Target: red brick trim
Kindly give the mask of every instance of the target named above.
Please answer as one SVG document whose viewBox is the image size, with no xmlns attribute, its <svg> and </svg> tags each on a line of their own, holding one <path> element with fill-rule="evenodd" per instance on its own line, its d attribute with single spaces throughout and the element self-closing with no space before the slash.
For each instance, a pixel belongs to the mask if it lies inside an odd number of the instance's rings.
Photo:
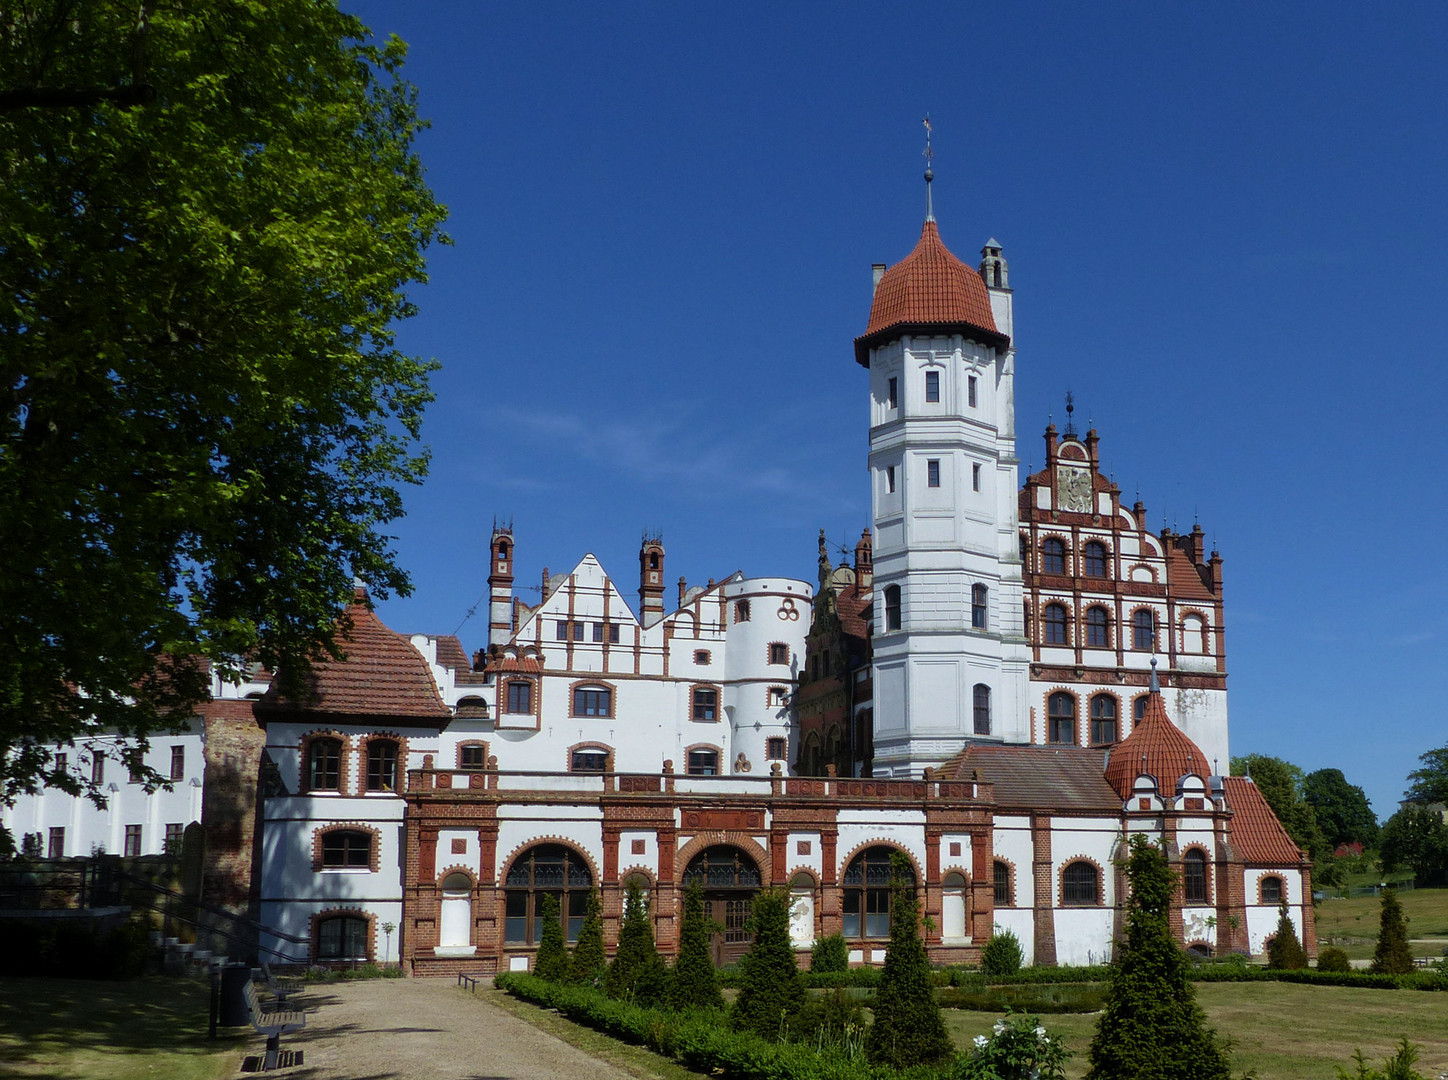
<svg viewBox="0 0 1448 1080">
<path fill-rule="evenodd" d="M 1014 861 L 1000 855 L 992 855 L 992 861 L 990 882 L 992 891 L 992 897 L 994 897 L 994 869 L 996 862 L 1005 865 L 1007 869 L 1009 898 L 1007 902 L 1003 904 L 998 900 L 994 900 L 994 907 L 999 908 L 1003 907 L 1012 909 L 1022 906 L 1017 903 L 1018 896 L 1017 877 L 1017 868 Z"/>
<path fill-rule="evenodd" d="M 576 680 L 568 686 L 568 717 L 587 720 L 614 719 L 617 713 L 618 695 L 617 685 L 612 682 L 597 678 Z M 574 706 L 574 691 L 581 689 L 600 689 L 609 691 L 609 711 L 605 716 L 589 715 L 576 712 Z"/>
<path fill-rule="evenodd" d="M 300 750 L 298 786 L 298 794 L 329 793 L 344 794 L 350 790 L 348 771 L 350 762 L 352 758 L 350 737 L 335 729 L 317 729 L 302 735 L 300 742 Z M 309 785 L 311 748 L 314 743 L 326 739 L 340 741 L 338 788 L 329 788 L 311 789 Z"/>
<path fill-rule="evenodd" d="M 1156 606 L 1152 604 L 1137 604 L 1124 614 L 1123 626 L 1128 635 L 1121 642 L 1122 650 L 1140 652 L 1168 652 L 1161 640 L 1161 628 L 1163 620 Z M 1142 611 L 1149 611 L 1152 617 L 1152 643 L 1149 648 L 1143 649 L 1135 644 L 1135 616 Z"/>
<path fill-rule="evenodd" d="M 1205 955 L 1209 957 L 1215 955 L 1216 951 L 1216 947 L 1214 943 L 1208 939 L 1198 938 L 1194 938 L 1183 942 L 1183 949 L 1189 951 L 1195 946 L 1200 946 L 1206 950 Z"/>
<path fill-rule="evenodd" d="M 615 771 L 615 753 L 614 748 L 596 740 L 591 740 L 573 744 L 567 748 L 565 768 L 563 771 L 574 772 L 573 765 L 573 755 L 575 751 L 587 749 L 603 750 L 606 754 L 605 773 L 611 773 Z M 580 770 L 583 775 L 599 775 L 593 770 Z"/>
<path fill-rule="evenodd" d="M 1085 855 L 1073 855 L 1062 861 L 1056 875 L 1056 906 L 1062 908 L 1068 907 L 1078 908 L 1105 907 L 1106 880 L 1104 868 L 1097 860 Z M 1085 904 L 1073 903 L 1068 905 L 1064 900 L 1064 871 L 1071 865 L 1084 862 L 1095 868 L 1097 876 L 1097 899 L 1095 904 Z"/>
<path fill-rule="evenodd" d="M 822 884 L 820 872 L 808 866 L 797 865 L 785 875 L 784 883 L 790 887 L 794 886 L 795 879 L 801 875 L 807 876 L 812 881 L 812 888 L 818 890 Z"/>
<path fill-rule="evenodd" d="M 691 860 L 705 849 L 715 846 L 731 846 L 739 849 L 754 862 L 761 876 L 761 888 L 769 888 L 773 885 L 771 876 L 772 862 L 769 853 L 748 834 L 737 831 L 723 831 L 713 830 L 696 834 L 676 852 L 674 859 L 674 884 L 682 888 L 683 877 Z"/>
<path fill-rule="evenodd" d="M 356 789 L 359 794 L 385 794 L 401 795 L 405 789 L 408 766 L 408 739 L 396 732 L 384 731 L 368 732 L 356 740 L 358 767 Z M 368 755 L 372 742 L 394 742 L 397 747 L 395 771 L 395 788 L 390 792 L 380 789 L 374 793 L 368 786 Z"/>
<path fill-rule="evenodd" d="M 310 918 L 309 931 L 310 952 L 309 959 L 310 964 L 342 963 L 351 961 L 331 960 L 323 960 L 319 958 L 319 933 L 321 921 L 338 916 L 350 916 L 364 919 L 368 924 L 366 961 L 374 962 L 377 956 L 377 936 L 378 924 L 376 914 L 358 907 L 332 907 L 313 913 Z"/>
<path fill-rule="evenodd" d="M 1177 636 L 1177 653 L 1187 656 L 1213 656 L 1215 652 L 1212 641 L 1214 630 L 1211 613 L 1199 607 L 1177 607 L 1177 618 L 1174 630 Z M 1201 619 L 1203 626 L 1203 633 L 1205 640 L 1198 640 L 1193 647 L 1187 647 L 1186 618 L 1194 615 Z"/>
<path fill-rule="evenodd" d="M 1107 690 L 1093 690 L 1087 698 L 1084 720 L 1085 730 L 1081 733 L 1086 736 L 1087 744 L 1093 747 L 1113 745 L 1122 740 L 1123 714 L 1123 703 L 1121 697 L 1117 693 Z M 1094 719 L 1091 712 L 1091 702 L 1100 697 L 1105 697 L 1113 700 L 1116 707 L 1116 716 L 1115 721 L 1116 735 L 1115 739 L 1108 743 L 1098 743 L 1094 741 L 1092 725 Z"/>
<path fill-rule="evenodd" d="M 488 742 L 483 740 L 466 740 L 457 744 L 456 751 L 456 768 L 461 771 L 479 771 L 486 768 L 490 754 L 490 746 Z M 463 761 L 463 748 L 481 745 L 483 749 L 483 765 L 464 768 Z"/>
<path fill-rule="evenodd" d="M 1050 594 L 1038 597 L 1039 617 L 1037 621 L 1038 637 L 1037 644 L 1042 648 L 1075 648 L 1078 635 L 1074 605 L 1070 597 Z M 1045 617 L 1048 609 L 1052 605 L 1061 607 L 1065 613 L 1065 632 L 1066 640 L 1062 642 L 1052 642 L 1047 639 L 1047 621 Z"/>
<path fill-rule="evenodd" d="M 1258 875 L 1256 886 L 1257 904 L 1276 906 L 1284 902 L 1290 904 L 1288 883 L 1284 873 L 1273 871 L 1264 871 Z M 1266 901 L 1263 895 L 1263 882 L 1269 878 L 1276 878 L 1281 884 L 1281 899 L 1277 901 Z"/>
<path fill-rule="evenodd" d="M 683 753 L 684 775 L 697 775 L 688 773 L 688 763 L 690 751 L 709 749 L 715 751 L 718 759 L 719 767 L 718 772 L 714 775 L 725 776 L 730 775 L 726 769 L 729 764 L 725 762 L 723 748 L 717 744 L 707 743 L 697 743 L 685 747 Z"/>
<path fill-rule="evenodd" d="M 836 881 L 841 882 L 850 865 L 862 852 L 871 847 L 882 846 L 900 851 L 910 862 L 914 873 L 917 893 L 926 886 L 926 878 L 916 857 L 906 848 L 894 839 L 880 837 L 867 840 L 851 849 L 847 855 L 839 861 Z"/>
<path fill-rule="evenodd" d="M 779 641 L 772 641 L 767 644 L 766 649 L 765 664 L 771 666 L 788 666 L 793 656 L 793 649 L 787 642 Z M 773 660 L 772 656 L 775 646 L 782 646 L 785 651 L 785 658 L 782 662 Z"/>
<path fill-rule="evenodd" d="M 325 867 L 323 863 L 323 838 L 330 833 L 340 831 L 360 832 L 370 835 L 369 871 L 375 873 L 380 871 L 380 853 L 381 831 L 370 824 L 352 821 L 331 823 L 313 830 L 312 845 L 312 868 L 314 872 L 349 869 L 354 871 L 359 868 Z"/>
<path fill-rule="evenodd" d="M 1045 542 L 1050 539 L 1060 540 L 1063 547 L 1063 573 L 1058 575 L 1053 570 L 1050 575 L 1073 577 L 1072 568 L 1076 557 L 1070 535 L 1055 531 L 1043 530 L 1037 533 L 1033 550 L 1038 556 L 1035 572 L 1042 575 L 1048 574 L 1043 565 Z M 1051 491 L 1054 505 L 1054 485 Z"/>
<path fill-rule="evenodd" d="M 692 722 L 711 723 L 721 722 L 723 717 L 723 696 L 721 686 L 712 682 L 703 681 L 690 684 L 687 699 L 688 703 L 687 710 L 688 719 Z M 715 715 L 713 720 L 700 719 L 695 716 L 694 693 L 700 689 L 712 689 L 715 693 L 715 704 L 714 709 Z"/>
<path fill-rule="evenodd" d="M 593 887 L 598 887 L 603 880 L 597 864 L 591 855 L 578 845 L 577 841 L 569 838 L 555 835 L 541 835 L 536 837 L 532 837 L 513 848 L 501 865 L 497 880 L 500 888 L 506 888 L 505 883 L 510 872 L 512 863 L 527 850 L 540 845 L 559 845 L 569 849 L 582 858 L 588 867 L 593 879 Z"/>
<path fill-rule="evenodd" d="M 503 715 L 514 716 L 531 716 L 537 721 L 541 714 L 541 680 L 532 674 L 500 673 L 498 680 L 498 707 L 497 714 L 500 719 Z M 530 687 L 530 711 L 521 713 L 514 713 L 507 708 L 508 700 L 508 686 L 514 683 L 527 683 Z"/>
<path fill-rule="evenodd" d="M 1111 649 L 1115 647 L 1115 640 L 1118 635 L 1112 610 L 1108 602 L 1094 599 L 1083 601 L 1085 605 L 1081 613 L 1079 643 L 1082 649 Z M 1106 616 L 1106 644 L 1091 644 L 1088 639 L 1089 626 L 1088 621 L 1089 612 L 1099 608 Z"/>
<path fill-rule="evenodd" d="M 1045 745 L 1060 745 L 1081 746 L 1082 728 L 1082 702 L 1080 693 L 1068 686 L 1057 684 L 1047 688 L 1042 698 L 1044 723 L 1043 730 Z M 1065 693 L 1074 700 L 1074 738 L 1068 742 L 1052 742 L 1050 738 L 1052 717 L 1050 711 L 1050 698 L 1057 693 Z"/>
<path fill-rule="evenodd" d="M 700 666 L 709 666 L 712 662 L 712 651 L 708 649 L 696 649 L 694 652 L 694 663 Z"/>
<path fill-rule="evenodd" d="M 647 866 L 639 864 L 632 864 L 620 871 L 618 878 L 618 882 L 622 888 L 630 876 L 639 875 L 643 876 L 647 881 L 645 888 L 652 895 L 658 884 L 657 874 Z"/>
<path fill-rule="evenodd" d="M 1122 581 L 1128 584 L 1132 583 L 1143 584 L 1131 576 L 1137 569 L 1145 569 L 1150 575 L 1150 582 L 1154 584 L 1159 583 L 1157 568 L 1148 563 L 1138 561 L 1124 568 Z"/>
<path fill-rule="evenodd" d="M 436 876 L 436 885 L 440 892 L 446 878 L 453 874 L 463 874 L 470 880 L 470 891 L 476 891 L 478 884 L 478 876 L 475 870 L 463 864 L 451 864 L 440 871 Z"/>
</svg>

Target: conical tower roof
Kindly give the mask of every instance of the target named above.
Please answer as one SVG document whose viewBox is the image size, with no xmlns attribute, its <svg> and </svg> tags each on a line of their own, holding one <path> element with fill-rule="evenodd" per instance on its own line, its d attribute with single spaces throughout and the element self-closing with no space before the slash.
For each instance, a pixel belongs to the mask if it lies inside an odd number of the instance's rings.
<svg viewBox="0 0 1448 1080">
<path fill-rule="evenodd" d="M 1153 684 L 1144 715 L 1127 738 L 1112 750 L 1105 772 L 1105 778 L 1123 799 L 1128 798 L 1137 775 L 1148 774 L 1155 777 L 1162 794 L 1174 794 L 1177 782 L 1184 775 L 1195 774 L 1204 778 L 1211 774 L 1204 754 L 1191 739 L 1170 721 L 1153 671 Z"/>
</svg>

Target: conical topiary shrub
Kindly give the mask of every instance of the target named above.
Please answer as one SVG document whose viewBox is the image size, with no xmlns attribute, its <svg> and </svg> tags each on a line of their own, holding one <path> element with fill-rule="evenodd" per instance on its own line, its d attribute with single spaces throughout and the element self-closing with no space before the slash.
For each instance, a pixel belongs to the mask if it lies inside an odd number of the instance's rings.
<svg viewBox="0 0 1448 1080">
<path fill-rule="evenodd" d="M 871 1062 L 902 1068 L 938 1061 L 954 1052 L 934 995 L 931 970 L 919 932 L 919 915 L 910 863 L 898 850 L 891 855 L 891 940 L 875 998 L 873 1022 L 866 1035 L 865 1050 Z"/>
<path fill-rule="evenodd" d="M 751 907 L 750 920 L 754 933 L 754 942 L 741 961 L 740 991 L 731 1014 L 731 1023 L 735 1028 L 752 1031 L 767 1039 L 776 1040 L 785 1034 L 804 1001 L 805 992 L 789 936 L 789 915 L 791 900 L 788 894 L 780 891 L 757 893 Z"/>
<path fill-rule="evenodd" d="M 533 971 L 540 978 L 553 982 L 567 981 L 569 973 L 569 960 L 561 920 L 559 903 L 556 897 L 548 895 L 543 898 L 539 919 L 542 923 L 542 933 Z"/>
<path fill-rule="evenodd" d="M 1394 889 L 1384 888 L 1381 894 L 1380 929 L 1371 969 L 1374 973 L 1403 974 L 1413 971 L 1413 963 L 1402 908 Z"/>
<path fill-rule="evenodd" d="M 1189 958 L 1171 934 L 1168 918 L 1174 880 L 1164 855 L 1158 847 L 1139 834 L 1132 836 L 1126 870 L 1130 891 L 1127 909 L 1125 940 L 1119 940 L 1108 977 L 1106 1002 L 1090 1047 L 1087 1080 L 1229 1080 L 1230 1068 L 1226 1057 L 1195 998 L 1193 988 L 1187 977 Z"/>
<path fill-rule="evenodd" d="M 610 997 L 636 1000 L 641 1004 L 653 1004 L 652 1000 L 661 984 L 657 971 L 665 968 L 657 953 L 648 903 L 636 883 L 629 883 L 617 949 L 605 979 L 605 990 Z"/>
<path fill-rule="evenodd" d="M 1299 970 L 1307 967 L 1307 958 L 1304 948 L 1298 938 L 1285 901 L 1279 906 L 1279 920 L 1273 939 L 1268 943 L 1267 954 L 1269 968 L 1283 970 Z"/>
<path fill-rule="evenodd" d="M 702 887 L 697 880 L 688 886 L 685 894 L 677 959 L 674 965 L 670 1001 L 672 1007 L 679 1010 L 698 1007 L 722 1009 L 724 1005 L 711 955 L 710 940 L 716 924 L 705 915 Z"/>
<path fill-rule="evenodd" d="M 570 960 L 569 971 L 569 982 L 595 987 L 602 986 L 607 969 L 601 913 L 601 899 L 598 890 L 594 888 L 589 895 L 585 916 Z"/>
</svg>

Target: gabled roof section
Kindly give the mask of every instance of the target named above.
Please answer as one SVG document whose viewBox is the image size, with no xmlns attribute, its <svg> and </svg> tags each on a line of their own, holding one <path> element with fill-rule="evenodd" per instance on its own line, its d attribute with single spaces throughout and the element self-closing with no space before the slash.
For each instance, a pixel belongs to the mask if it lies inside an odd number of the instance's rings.
<svg viewBox="0 0 1448 1080">
<path fill-rule="evenodd" d="M 940 333 L 958 332 L 989 345 L 1004 348 L 1010 343 L 1007 336 L 999 332 L 994 321 L 987 287 L 978 274 L 953 255 L 944 245 L 933 217 L 925 222 L 919 242 L 907 257 L 885 271 L 876 288 L 865 334 L 855 341 L 857 362 L 868 367 L 870 348 L 906 333 L 926 331 Z"/>
<path fill-rule="evenodd" d="M 344 659 L 325 658 L 316 662 L 307 680 L 308 692 L 304 699 L 283 699 L 275 682 L 257 704 L 258 709 L 269 714 L 285 709 L 314 713 L 436 721 L 447 721 L 452 715 L 443 702 L 426 660 L 410 642 L 385 626 L 365 601 L 365 593 L 359 589 L 353 602 L 345 610 L 344 619 L 351 622 L 336 638 Z"/>
<path fill-rule="evenodd" d="M 1103 777 L 1104 751 L 1085 748 L 1023 745 L 971 744 L 946 762 L 936 775 L 954 779 L 970 779 L 974 771 L 980 780 L 993 784 L 997 806 L 1000 811 L 1041 809 L 1085 811 L 1119 815 L 1122 801 Z"/>
<path fill-rule="evenodd" d="M 1234 812 L 1228 829 L 1231 845 L 1246 863 L 1291 867 L 1296 866 L 1306 858 L 1281 825 L 1260 790 L 1250 777 L 1223 777 L 1227 805 Z"/>
<path fill-rule="evenodd" d="M 532 623 L 542 617 L 555 617 L 568 614 L 567 592 L 563 587 L 572 576 L 580 588 L 604 589 L 608 596 L 609 619 L 622 624 L 637 623 L 637 617 L 595 555 L 588 553 L 568 572 L 550 576 L 550 590 L 537 606 L 518 610 L 517 629 L 512 637 L 514 641 L 533 639 Z"/>
<path fill-rule="evenodd" d="M 1136 777 L 1145 774 L 1155 778 L 1161 795 L 1174 796 L 1179 778 L 1194 773 L 1204 779 L 1211 774 L 1204 754 L 1188 736 L 1174 725 L 1168 717 L 1160 690 L 1155 688 L 1148 698 L 1144 716 L 1135 725 L 1130 735 L 1113 749 L 1105 773 L 1105 779 L 1123 800 L 1130 796 Z"/>
</svg>

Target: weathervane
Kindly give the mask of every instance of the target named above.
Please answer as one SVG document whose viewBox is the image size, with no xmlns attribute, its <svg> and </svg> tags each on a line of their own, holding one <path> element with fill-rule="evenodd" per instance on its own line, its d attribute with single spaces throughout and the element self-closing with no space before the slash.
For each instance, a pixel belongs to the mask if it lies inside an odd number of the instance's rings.
<svg viewBox="0 0 1448 1080">
<path fill-rule="evenodd" d="M 933 179 L 933 160 L 934 154 L 932 144 L 933 127 L 928 113 L 922 121 L 926 131 L 926 142 L 923 154 L 927 163 L 924 176 L 927 186 L 927 204 L 926 221 L 934 221 L 931 183 Z"/>
</svg>

